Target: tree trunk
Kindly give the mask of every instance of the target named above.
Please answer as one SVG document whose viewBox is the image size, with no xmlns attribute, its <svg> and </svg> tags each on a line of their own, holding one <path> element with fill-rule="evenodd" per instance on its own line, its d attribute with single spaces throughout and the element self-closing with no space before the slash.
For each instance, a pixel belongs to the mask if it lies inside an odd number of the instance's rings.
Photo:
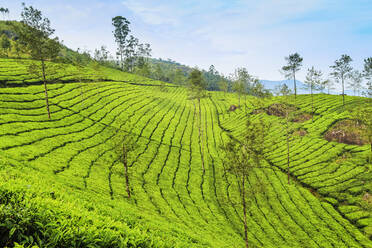
<svg viewBox="0 0 372 248">
<path fill-rule="evenodd" d="M 311 92 L 312 106 L 312 124 L 314 121 L 314 104 L 313 93 L 313 89 L 311 86 Z"/>
<path fill-rule="evenodd" d="M 43 59 L 41 60 L 42 68 L 42 72 L 44 87 L 45 93 L 46 107 L 48 115 L 48 119 L 51 119 L 50 111 L 49 106 L 48 93 L 46 80 L 45 71 L 45 64 Z"/>
<path fill-rule="evenodd" d="M 246 248 L 248 248 L 248 235 L 247 218 L 247 210 L 245 196 L 245 176 L 243 172 L 242 181 L 242 203 L 243 207 L 244 223 L 244 230 L 245 244 Z"/>
<path fill-rule="evenodd" d="M 247 107 L 246 94 L 245 95 L 245 113 L 247 113 Z"/>
<path fill-rule="evenodd" d="M 286 114 L 286 134 L 287 150 L 287 170 L 288 184 L 290 184 L 290 158 L 289 154 L 290 150 L 289 139 L 289 131 L 288 120 L 289 122 L 288 117 L 288 111 Z"/>
<path fill-rule="evenodd" d="M 120 48 L 120 55 L 121 67 L 124 72 L 124 68 L 123 53 L 122 48 Z"/>
<path fill-rule="evenodd" d="M 344 91 L 344 76 L 343 75 L 341 76 L 342 82 L 342 93 L 343 103 L 343 107 L 345 105 L 345 101 L 344 96 L 345 96 Z"/>
<path fill-rule="evenodd" d="M 297 93 L 296 82 L 295 72 L 293 72 L 294 84 L 295 97 L 295 101 L 296 99 Z"/>
<path fill-rule="evenodd" d="M 126 189 L 129 200 L 131 197 L 130 186 L 129 182 L 128 167 L 127 156 L 127 152 L 125 146 L 125 144 L 123 144 L 123 162 L 125 170 Z"/>
<path fill-rule="evenodd" d="M 201 143 L 202 148 L 201 155 L 202 165 L 203 173 L 205 172 L 204 159 L 204 148 L 203 141 L 202 132 L 201 128 L 202 130 L 201 116 L 201 112 L 200 97 L 198 97 L 198 101 L 199 117 L 199 139 Z"/>
</svg>

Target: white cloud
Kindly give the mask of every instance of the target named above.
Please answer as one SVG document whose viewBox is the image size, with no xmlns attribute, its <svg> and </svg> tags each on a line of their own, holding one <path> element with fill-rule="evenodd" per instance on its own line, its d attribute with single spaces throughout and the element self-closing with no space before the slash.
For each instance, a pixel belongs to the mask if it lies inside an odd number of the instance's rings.
<svg viewBox="0 0 372 248">
<path fill-rule="evenodd" d="M 156 4 L 152 1 L 148 1 L 142 2 L 134 0 L 127 0 L 122 2 L 124 6 L 125 6 L 130 10 L 143 19 L 146 23 L 154 25 L 160 25 L 162 24 L 167 25 L 171 25 L 175 26 L 179 23 L 177 17 L 173 14 L 174 10 L 165 4 L 161 5 Z"/>
</svg>

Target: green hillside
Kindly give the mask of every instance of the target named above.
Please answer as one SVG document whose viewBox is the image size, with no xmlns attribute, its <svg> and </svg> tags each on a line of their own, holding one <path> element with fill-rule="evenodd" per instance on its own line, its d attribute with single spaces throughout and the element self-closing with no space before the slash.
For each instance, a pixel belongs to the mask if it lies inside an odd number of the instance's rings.
<svg viewBox="0 0 372 248">
<path fill-rule="evenodd" d="M 248 97 L 245 106 L 229 112 L 229 106 L 238 104 L 238 97 L 232 93 L 208 92 L 208 97 L 201 98 L 201 123 L 204 131 L 200 141 L 198 133 L 198 116 L 197 101 L 189 99 L 187 89 L 103 67 L 78 68 L 68 64 L 54 64 L 57 69 L 48 85 L 51 116 L 49 121 L 45 110 L 44 87 L 38 78 L 29 74 L 26 67 L 30 60 L 0 59 L 0 203 L 0 246 L 12 247 L 17 243 L 28 247 L 35 245 L 42 247 L 244 247 L 242 208 L 236 178 L 227 168 L 220 148 L 229 135 L 239 139 L 244 129 L 247 118 L 264 119 L 272 124 L 266 145 L 264 167 L 255 169 L 248 177 L 248 187 L 263 181 L 264 190 L 253 195 L 249 204 L 248 226 L 250 247 L 372 247 L 372 212 L 371 208 L 372 180 L 369 145 L 351 145 L 325 140 L 324 135 L 337 121 L 351 118 L 351 112 L 359 106 L 370 106 L 368 99 L 346 96 L 346 107 L 342 108 L 341 96 L 315 95 L 315 109 L 314 124 L 310 119 L 303 122 L 290 122 L 290 127 L 305 132 L 291 142 L 290 163 L 290 185 L 287 184 L 287 158 L 283 118 L 265 113 L 266 108 L 282 98 L 265 99 L 258 108 L 258 98 Z M 134 134 L 138 148 L 129 158 L 132 198 L 127 199 L 123 164 L 117 156 L 116 141 L 123 138 L 121 129 Z M 302 113 L 311 113 L 311 97 L 307 95 L 297 96 L 297 106 Z M 202 152 L 205 160 L 205 173 L 202 168 Z"/>
</svg>

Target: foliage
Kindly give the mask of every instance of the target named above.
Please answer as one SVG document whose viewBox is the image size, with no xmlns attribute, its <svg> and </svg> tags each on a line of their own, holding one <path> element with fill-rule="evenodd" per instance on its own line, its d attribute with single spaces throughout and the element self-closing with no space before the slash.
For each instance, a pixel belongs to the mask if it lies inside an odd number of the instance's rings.
<svg viewBox="0 0 372 248">
<path fill-rule="evenodd" d="M 370 98 L 372 98 L 372 57 L 371 57 L 364 59 L 364 68 L 363 73 L 365 78 L 368 80 L 367 85 L 367 89 L 365 93 L 366 96 Z"/>
<path fill-rule="evenodd" d="M 293 53 L 295 54 L 291 54 L 287 57 L 285 57 L 285 59 L 287 63 L 287 65 L 283 66 L 282 69 L 284 71 L 285 75 L 285 77 L 289 79 L 293 79 L 294 83 L 294 91 L 295 97 L 297 96 L 296 77 L 296 71 L 297 73 L 300 69 L 302 65 L 303 59 L 298 53 Z"/>
<path fill-rule="evenodd" d="M 348 86 L 352 88 L 354 93 L 354 95 L 360 95 L 360 91 L 362 88 L 363 74 L 357 70 L 353 70 L 350 75 L 350 80 Z"/>
<path fill-rule="evenodd" d="M 263 185 L 260 181 L 256 185 L 249 187 L 246 186 L 246 178 L 253 173 L 253 170 L 260 167 L 264 158 L 265 139 L 269 128 L 268 124 L 260 120 L 253 121 L 248 118 L 244 132 L 240 140 L 230 137 L 229 141 L 221 147 L 225 154 L 225 163 L 229 165 L 229 171 L 237 177 L 237 183 L 239 186 L 239 193 L 241 197 L 241 203 L 243 210 L 244 235 L 245 239 L 246 247 L 249 247 L 247 217 L 247 200 L 249 209 L 255 193 L 263 191 Z"/>
<path fill-rule="evenodd" d="M 11 43 L 6 35 L 3 34 L 1 37 L 1 47 L 3 51 L 4 56 L 7 57 L 8 57 L 8 53 L 11 48 Z"/>
<path fill-rule="evenodd" d="M 336 60 L 334 65 L 333 65 L 329 67 L 333 69 L 333 71 L 331 74 L 334 78 L 341 81 L 342 85 L 343 105 L 345 105 L 344 94 L 345 94 L 344 89 L 345 80 L 350 78 L 352 70 L 352 68 L 350 64 L 352 60 L 350 56 L 345 54 L 343 54 L 340 59 Z"/>
<path fill-rule="evenodd" d="M 226 94 L 228 90 L 228 82 L 226 80 L 222 80 L 218 82 L 219 90 L 224 92 L 224 94 Z"/>
<path fill-rule="evenodd" d="M 28 8 L 23 2 L 23 10 L 21 14 L 23 27 L 14 24 L 14 27 L 17 31 L 20 43 L 25 44 L 24 48 L 30 53 L 30 57 L 41 62 L 40 64 L 32 63 L 29 68 L 29 71 L 33 74 L 40 74 L 44 83 L 46 106 L 49 120 L 51 117 L 49 106 L 47 83 L 47 76 L 49 76 L 50 71 L 45 62 L 47 60 L 51 60 L 56 59 L 60 50 L 60 45 L 57 37 L 53 39 L 49 37 L 53 35 L 55 30 L 51 28 L 49 19 L 42 16 L 42 12 L 30 6 Z"/>
<path fill-rule="evenodd" d="M 276 86 L 275 90 L 274 90 L 276 95 L 279 96 L 287 96 L 291 94 L 292 92 L 286 84 L 283 84 Z"/>
<path fill-rule="evenodd" d="M 129 27 L 130 22 L 124 17 L 120 16 L 115 16 L 117 17 L 112 18 L 112 24 L 114 28 L 113 34 L 118 47 L 117 48 L 117 55 L 120 59 L 121 68 L 125 71 L 134 72 L 136 67 L 143 69 L 143 67 L 147 66 L 147 59 L 151 54 L 151 49 L 149 44 L 140 44 L 138 39 L 131 35 Z"/>
<path fill-rule="evenodd" d="M 190 93 L 190 97 L 193 98 L 199 99 L 205 96 L 205 93 L 206 83 L 201 72 L 201 71 L 196 68 L 190 73 L 189 79 L 188 77 Z"/>
<path fill-rule="evenodd" d="M 315 70 L 313 66 L 310 70 L 309 68 L 308 70 L 305 81 L 306 85 L 305 89 L 309 89 L 310 91 L 311 96 L 312 112 L 312 121 L 314 121 L 314 116 L 315 112 L 314 105 L 314 99 L 313 92 L 322 88 L 322 86 L 328 83 L 322 80 L 323 73 L 319 70 Z"/>
</svg>

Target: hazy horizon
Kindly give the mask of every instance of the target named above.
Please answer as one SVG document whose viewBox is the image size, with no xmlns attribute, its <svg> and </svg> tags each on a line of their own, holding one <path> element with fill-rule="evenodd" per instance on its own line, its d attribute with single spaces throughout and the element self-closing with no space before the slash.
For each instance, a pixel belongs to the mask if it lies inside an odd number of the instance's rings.
<svg viewBox="0 0 372 248">
<path fill-rule="evenodd" d="M 117 15 L 122 15 L 130 21 L 132 33 L 142 42 L 151 44 L 153 58 L 171 59 L 189 66 L 196 66 L 207 70 L 212 63 L 216 69 L 226 75 L 233 72 L 236 67 L 246 67 L 250 73 L 262 79 L 276 81 L 284 79 L 278 70 L 285 64 L 284 57 L 293 52 L 298 52 L 304 59 L 303 66 L 298 75 L 299 81 L 304 81 L 307 68 L 314 66 L 328 76 L 330 71 L 329 66 L 343 54 L 349 54 L 353 60 L 352 65 L 361 71 L 363 64 L 363 59 L 372 55 L 372 2 L 366 1 L 280 1 L 261 1 L 257 4 L 253 1 L 177 1 L 177 2 L 132 0 L 120 1 L 113 0 L 107 1 L 91 0 L 59 1 L 35 0 L 24 1 L 20 0 L 8 1 L 0 0 L 0 5 L 10 9 L 10 19 L 19 20 L 23 2 L 41 10 L 44 16 L 49 18 L 57 36 L 71 49 L 83 48 L 93 50 L 103 45 L 107 46 L 112 55 L 116 52 L 112 31 L 111 18 Z"/>
</svg>

